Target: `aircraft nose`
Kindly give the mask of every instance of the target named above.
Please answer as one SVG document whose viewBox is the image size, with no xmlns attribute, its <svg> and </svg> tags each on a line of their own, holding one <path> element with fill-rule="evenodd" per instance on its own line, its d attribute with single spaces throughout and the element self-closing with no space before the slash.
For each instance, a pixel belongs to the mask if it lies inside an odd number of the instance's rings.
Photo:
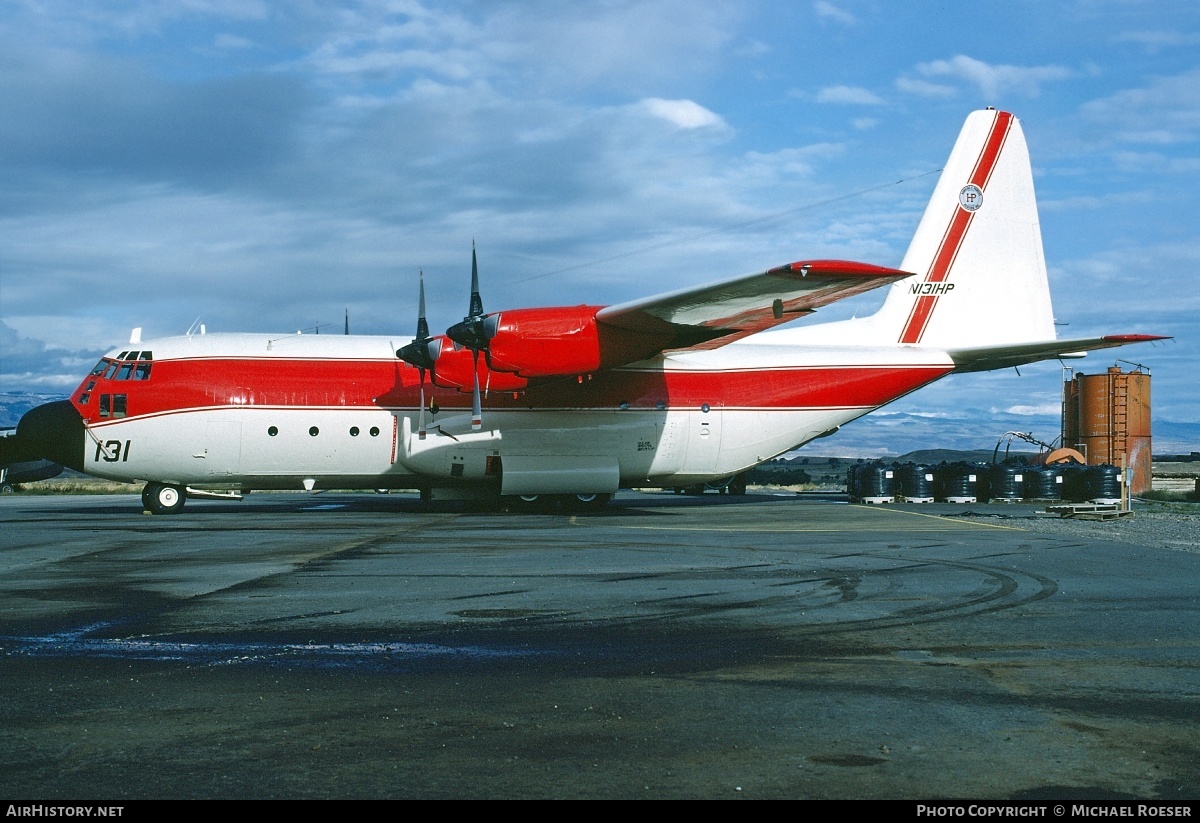
<svg viewBox="0 0 1200 823">
<path fill-rule="evenodd" d="M 17 427 L 16 438 L 22 451 L 27 454 L 46 459 L 78 471 L 83 471 L 85 436 L 83 421 L 71 402 L 64 400 L 35 407 L 22 416 Z"/>
</svg>

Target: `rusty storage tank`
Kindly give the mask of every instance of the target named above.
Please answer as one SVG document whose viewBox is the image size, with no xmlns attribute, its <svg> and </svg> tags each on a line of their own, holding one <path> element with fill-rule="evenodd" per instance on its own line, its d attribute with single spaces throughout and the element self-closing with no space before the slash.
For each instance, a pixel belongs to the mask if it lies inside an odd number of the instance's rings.
<svg viewBox="0 0 1200 823">
<path fill-rule="evenodd" d="M 1140 494 L 1151 489 L 1151 427 L 1150 374 L 1140 369 L 1124 372 L 1116 365 L 1103 374 L 1092 375 L 1078 374 L 1064 385 L 1063 426 L 1063 444 L 1077 449 L 1085 455 L 1089 465 L 1121 465 L 1123 455 L 1127 466 L 1132 469 L 1131 494 Z"/>
</svg>

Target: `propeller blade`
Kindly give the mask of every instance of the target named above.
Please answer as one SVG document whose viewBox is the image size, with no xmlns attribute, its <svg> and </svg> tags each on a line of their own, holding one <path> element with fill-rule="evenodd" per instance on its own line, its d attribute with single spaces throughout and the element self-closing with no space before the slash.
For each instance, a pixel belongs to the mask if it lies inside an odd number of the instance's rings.
<svg viewBox="0 0 1200 823">
<path fill-rule="evenodd" d="M 482 299 L 480 293 L 476 250 L 473 243 L 472 254 L 472 276 L 471 293 L 468 313 L 461 322 L 450 327 L 445 335 L 463 347 L 478 351 L 486 350 L 490 339 L 494 334 L 497 321 L 495 317 L 490 318 L 484 314 Z"/>
<path fill-rule="evenodd" d="M 483 307 L 479 287 L 478 269 L 475 245 L 473 240 L 472 253 L 472 275 L 471 292 L 468 315 L 466 319 L 478 318 L 483 316 Z"/>
<path fill-rule="evenodd" d="M 472 430 L 477 431 L 482 429 L 482 412 L 481 405 L 480 386 L 478 372 L 478 366 L 479 350 L 473 350 L 473 361 L 474 365 L 473 372 L 472 415 L 471 424 Z"/>
<path fill-rule="evenodd" d="M 419 269 L 419 299 L 418 318 L 416 338 L 422 340 L 428 340 L 429 336 L 429 329 L 426 317 L 426 307 L 425 292 L 423 278 L 423 269 Z"/>
<path fill-rule="evenodd" d="M 420 405 L 418 427 L 418 439 L 422 440 L 426 439 L 425 411 L 425 377 L 426 373 L 425 369 L 419 369 L 420 381 Z"/>
<path fill-rule="evenodd" d="M 427 371 L 432 371 L 440 353 L 441 343 L 431 339 L 426 315 L 426 306 L 423 273 L 423 268 L 419 273 L 419 299 L 416 335 L 412 342 L 396 350 L 396 357 L 418 368 L 420 384 L 420 406 L 418 424 L 418 438 L 423 441 L 426 437 L 425 410 L 425 383 Z"/>
<path fill-rule="evenodd" d="M 422 370 L 433 370 L 441 346 L 430 338 L 428 325 L 425 314 L 425 295 L 422 269 L 420 273 L 419 290 L 419 308 L 416 335 L 413 341 L 397 350 L 396 354 L 398 358 Z"/>
</svg>

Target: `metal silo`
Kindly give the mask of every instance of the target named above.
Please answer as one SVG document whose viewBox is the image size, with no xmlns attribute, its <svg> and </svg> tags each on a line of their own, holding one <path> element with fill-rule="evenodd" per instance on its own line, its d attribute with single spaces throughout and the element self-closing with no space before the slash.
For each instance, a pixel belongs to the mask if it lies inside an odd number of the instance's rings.
<svg viewBox="0 0 1200 823">
<path fill-rule="evenodd" d="M 1124 465 L 1132 469 L 1131 494 L 1139 494 L 1151 489 L 1151 435 L 1150 374 L 1140 368 L 1125 373 L 1115 365 L 1104 374 L 1092 375 L 1078 374 L 1064 385 L 1063 444 L 1077 449 L 1085 455 L 1089 465 Z"/>
</svg>

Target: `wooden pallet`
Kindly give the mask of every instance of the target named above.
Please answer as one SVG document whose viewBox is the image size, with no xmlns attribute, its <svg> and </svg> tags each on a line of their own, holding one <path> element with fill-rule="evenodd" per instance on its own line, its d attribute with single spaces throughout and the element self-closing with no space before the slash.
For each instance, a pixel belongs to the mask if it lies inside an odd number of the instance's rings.
<svg viewBox="0 0 1200 823">
<path fill-rule="evenodd" d="M 1133 510 L 1122 510 L 1115 504 L 1093 504 L 1080 503 L 1052 506 L 1047 506 L 1046 513 L 1053 513 L 1065 518 L 1085 520 L 1113 520 L 1133 515 Z"/>
</svg>

